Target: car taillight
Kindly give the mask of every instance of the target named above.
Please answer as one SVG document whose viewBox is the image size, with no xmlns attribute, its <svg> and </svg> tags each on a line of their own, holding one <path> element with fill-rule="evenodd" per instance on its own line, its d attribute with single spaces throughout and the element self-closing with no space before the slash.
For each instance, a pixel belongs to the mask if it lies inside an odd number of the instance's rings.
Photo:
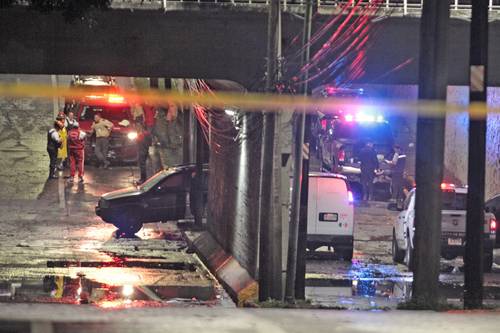
<svg viewBox="0 0 500 333">
<path fill-rule="evenodd" d="M 354 201 L 353 195 L 352 191 L 348 191 L 348 200 L 349 204 L 352 204 Z"/>
<path fill-rule="evenodd" d="M 491 233 L 496 232 L 497 226 L 497 224 L 496 219 L 492 218 L 490 220 L 490 231 Z"/>
</svg>

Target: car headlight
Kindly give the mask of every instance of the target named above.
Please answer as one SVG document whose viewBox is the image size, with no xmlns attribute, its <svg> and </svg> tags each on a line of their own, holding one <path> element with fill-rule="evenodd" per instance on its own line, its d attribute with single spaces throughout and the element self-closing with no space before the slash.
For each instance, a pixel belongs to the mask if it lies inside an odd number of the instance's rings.
<svg viewBox="0 0 500 333">
<path fill-rule="evenodd" d="M 138 136 L 138 133 L 136 132 L 129 132 L 127 135 L 128 139 L 132 141 L 136 140 Z"/>
</svg>

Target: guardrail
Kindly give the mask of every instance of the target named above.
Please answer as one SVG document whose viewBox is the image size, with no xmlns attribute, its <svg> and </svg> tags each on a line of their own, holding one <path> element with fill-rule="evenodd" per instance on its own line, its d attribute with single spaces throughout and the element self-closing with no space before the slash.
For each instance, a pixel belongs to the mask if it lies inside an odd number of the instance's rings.
<svg viewBox="0 0 500 333">
<path fill-rule="evenodd" d="M 127 6 L 127 4 L 134 5 L 152 5 L 160 7 L 167 8 L 170 3 L 178 3 L 229 4 L 238 5 L 265 5 L 269 4 L 270 0 L 114 0 L 113 3 Z M 404 16 L 412 12 L 419 12 L 422 8 L 423 0 L 383 0 L 380 7 L 388 10 L 392 9 L 401 11 Z M 471 10 L 471 2 L 475 0 L 448 0 L 450 3 L 450 9 L 454 11 Z M 312 0 L 317 2 L 317 7 L 330 8 L 334 8 L 338 6 L 347 4 L 351 1 L 345 0 Z M 285 11 L 288 6 L 304 6 L 307 0 L 281 0 Z M 500 0 L 489 0 L 489 11 L 500 11 Z M 361 0 L 361 5 L 367 5 L 373 2 L 373 0 Z M 355 3 L 359 0 L 356 0 L 352 3 Z"/>
</svg>

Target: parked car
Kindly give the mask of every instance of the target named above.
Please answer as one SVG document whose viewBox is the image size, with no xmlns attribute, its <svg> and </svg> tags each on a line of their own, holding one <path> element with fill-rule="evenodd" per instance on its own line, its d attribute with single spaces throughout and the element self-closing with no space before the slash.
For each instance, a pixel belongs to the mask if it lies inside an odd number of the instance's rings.
<svg viewBox="0 0 500 333">
<path fill-rule="evenodd" d="M 441 256 L 447 259 L 452 259 L 458 256 L 463 256 L 465 247 L 466 216 L 467 188 L 456 188 L 451 184 L 442 184 L 442 197 L 443 205 L 442 209 L 441 244 Z M 392 254 L 394 262 L 402 262 L 412 269 L 413 263 L 414 233 L 415 229 L 414 224 L 416 189 L 412 189 L 404 202 L 404 206 L 399 214 L 393 229 Z M 493 262 L 493 251 L 496 234 L 496 223 L 495 216 L 490 213 L 485 213 L 484 228 L 484 270 L 490 272 Z"/>
<path fill-rule="evenodd" d="M 309 176 L 308 209 L 307 247 L 311 252 L 322 246 L 326 246 L 333 247 L 335 253 L 338 253 L 343 259 L 351 261 L 353 254 L 353 241 L 354 221 L 353 198 L 352 193 L 349 189 L 346 176 L 330 173 L 323 173 L 311 172 Z"/>
<path fill-rule="evenodd" d="M 141 230 L 143 223 L 185 219 L 188 205 L 194 204 L 188 198 L 194 198 L 193 192 L 196 179 L 196 170 L 194 165 L 185 165 L 164 170 L 159 172 L 140 185 L 114 191 L 102 195 L 95 209 L 97 215 L 101 217 L 103 221 L 113 224 L 124 234 L 132 235 Z M 207 181 L 201 187 L 203 194 L 204 208 L 206 204 Z"/>
<path fill-rule="evenodd" d="M 500 194 L 497 194 L 492 198 L 488 200 L 485 204 L 485 209 L 486 211 L 495 215 L 496 221 L 500 221 Z M 496 241 L 495 246 L 496 248 L 500 248 L 500 229 L 497 224 L 496 227 Z"/>
</svg>

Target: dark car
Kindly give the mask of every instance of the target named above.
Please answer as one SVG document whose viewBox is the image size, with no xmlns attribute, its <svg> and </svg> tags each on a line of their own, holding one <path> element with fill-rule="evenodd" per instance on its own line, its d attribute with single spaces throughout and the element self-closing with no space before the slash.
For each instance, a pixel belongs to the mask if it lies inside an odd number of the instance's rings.
<svg viewBox="0 0 500 333">
<path fill-rule="evenodd" d="M 500 248 L 500 229 L 498 225 L 498 221 L 500 220 L 500 194 L 497 194 L 497 195 L 490 199 L 485 203 L 485 210 L 495 215 L 496 221 L 496 242 L 495 246 L 496 248 Z"/>
<path fill-rule="evenodd" d="M 123 234 L 133 235 L 142 228 L 143 223 L 184 219 L 186 215 L 187 207 L 189 203 L 187 197 L 194 198 L 193 192 L 196 179 L 196 169 L 194 165 L 188 165 L 167 169 L 159 172 L 140 185 L 111 192 L 102 195 L 95 209 L 97 214 L 106 222 L 115 225 Z M 201 186 L 203 193 L 203 207 L 206 206 L 207 183 L 205 180 Z M 207 180 L 205 169 L 202 179 Z"/>
</svg>

